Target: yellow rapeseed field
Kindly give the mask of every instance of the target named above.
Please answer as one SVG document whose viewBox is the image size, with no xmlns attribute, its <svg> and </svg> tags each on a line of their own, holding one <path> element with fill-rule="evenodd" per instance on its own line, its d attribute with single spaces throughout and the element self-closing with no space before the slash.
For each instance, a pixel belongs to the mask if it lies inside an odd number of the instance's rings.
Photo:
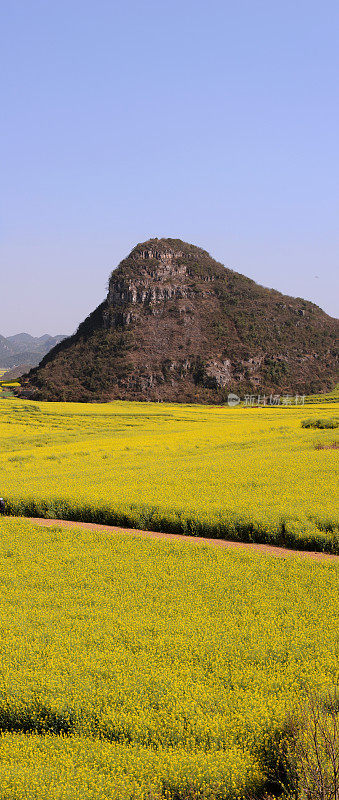
<svg viewBox="0 0 339 800">
<path fill-rule="evenodd" d="M 286 718 L 306 685 L 325 691 L 338 682 L 339 570 L 336 561 L 318 562 L 298 557 L 279 559 L 203 546 L 190 542 L 169 542 L 81 529 L 42 528 L 21 519 L 3 518 L 0 522 L 0 729 L 0 800 L 159 800 L 163 798 L 181 800 L 239 800 L 263 789 L 278 759 Z"/>
<path fill-rule="evenodd" d="M 327 418 L 338 416 L 336 404 L 256 408 L 231 408 L 119 402 L 103 404 L 40 403 L 11 399 L 0 401 L 0 495 L 6 497 L 8 512 L 102 522 L 168 531 L 267 542 L 295 547 L 339 552 L 338 517 L 336 502 L 338 449 L 316 449 L 316 444 L 331 444 L 336 438 L 336 430 L 318 430 L 301 428 L 301 421 L 309 416 Z"/>
</svg>

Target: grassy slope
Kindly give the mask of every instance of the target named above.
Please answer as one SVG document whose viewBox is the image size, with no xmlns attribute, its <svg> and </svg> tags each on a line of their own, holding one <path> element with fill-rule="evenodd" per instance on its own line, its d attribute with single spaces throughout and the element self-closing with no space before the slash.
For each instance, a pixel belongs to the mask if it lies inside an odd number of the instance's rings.
<svg viewBox="0 0 339 800">
<path fill-rule="evenodd" d="M 315 394 L 307 396 L 305 400 L 306 405 L 312 404 L 329 403 L 339 402 L 339 384 L 332 391 L 322 394 Z"/>
<path fill-rule="evenodd" d="M 264 742 L 272 754 L 272 731 L 282 729 L 285 716 L 305 682 L 326 689 L 338 679 L 339 571 L 334 564 L 307 563 L 297 558 L 284 561 L 240 553 L 229 553 L 185 543 L 170 543 L 111 536 L 97 531 L 42 529 L 24 521 L 3 519 L 0 523 L 0 622 L 1 670 L 0 719 L 3 732 L 0 754 L 0 800 L 76 800 L 80 797 L 146 800 L 163 796 L 181 798 L 237 798 L 264 785 L 268 765 L 261 754 Z"/>
<path fill-rule="evenodd" d="M 339 552 L 335 501 L 337 452 L 329 449 L 314 449 L 317 442 L 330 443 L 337 437 L 335 431 L 303 429 L 300 422 L 307 416 L 337 416 L 336 404 L 256 409 L 117 402 L 100 405 L 38 403 L 8 400 L 0 402 L 1 476 L 0 492 L 8 501 L 8 509 L 14 513 L 104 522 L 158 530 L 261 541 L 303 548 Z"/>
</svg>

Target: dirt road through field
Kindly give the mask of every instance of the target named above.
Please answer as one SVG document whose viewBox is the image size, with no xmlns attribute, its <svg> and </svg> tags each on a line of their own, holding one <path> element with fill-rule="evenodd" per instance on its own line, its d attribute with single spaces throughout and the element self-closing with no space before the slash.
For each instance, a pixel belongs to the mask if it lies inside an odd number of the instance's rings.
<svg viewBox="0 0 339 800">
<path fill-rule="evenodd" d="M 225 549 L 246 551 L 260 555 L 269 555 L 281 558 L 297 557 L 307 559 L 313 561 L 331 561 L 339 564 L 339 556 L 329 554 L 310 551 L 301 551 L 272 546 L 264 544 L 247 543 L 200 537 L 180 535 L 111 526 L 94 523 L 90 523 L 56 519 L 35 518 L 27 517 L 20 517 L 17 519 L 24 519 L 35 523 L 44 527 L 60 527 L 73 528 L 75 527 L 92 530 L 98 530 L 115 534 L 127 533 L 129 535 L 177 542 L 216 547 Z"/>
</svg>

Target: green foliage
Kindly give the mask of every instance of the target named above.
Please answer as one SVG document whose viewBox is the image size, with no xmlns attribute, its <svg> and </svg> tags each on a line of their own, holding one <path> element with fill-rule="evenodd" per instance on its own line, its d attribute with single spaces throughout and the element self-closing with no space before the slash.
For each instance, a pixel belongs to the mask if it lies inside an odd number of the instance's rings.
<svg viewBox="0 0 339 800">
<path fill-rule="evenodd" d="M 264 371 L 266 378 L 274 384 L 281 384 L 288 373 L 289 372 L 288 365 L 283 359 L 276 359 L 266 356 L 264 360 Z"/>
<path fill-rule="evenodd" d="M 310 418 L 312 419 L 306 419 L 301 422 L 301 427 L 305 428 L 324 429 L 336 429 L 339 425 L 339 420 L 333 418 L 319 419 Z"/>
</svg>

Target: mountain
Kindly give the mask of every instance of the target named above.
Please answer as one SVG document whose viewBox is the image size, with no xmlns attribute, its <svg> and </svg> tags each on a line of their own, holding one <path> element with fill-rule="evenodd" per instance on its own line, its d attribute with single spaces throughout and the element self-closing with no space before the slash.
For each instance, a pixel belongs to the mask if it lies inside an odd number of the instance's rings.
<svg viewBox="0 0 339 800">
<path fill-rule="evenodd" d="M 38 365 L 41 360 L 49 351 L 53 347 L 66 337 L 62 335 L 52 336 L 46 334 L 40 337 L 34 337 L 26 333 L 21 333 L 6 337 L 0 336 L 0 367 L 16 368 L 17 369 L 23 365 L 26 365 L 26 370 L 34 366 Z"/>
<path fill-rule="evenodd" d="M 307 393 L 331 389 L 337 381 L 337 365 L 335 344 L 339 324 L 311 302 L 286 296 L 272 289 L 267 289 L 217 262 L 203 249 L 175 239 L 151 239 L 136 246 L 111 274 L 107 298 L 79 327 L 75 334 L 59 343 L 23 380 L 21 394 L 26 397 L 53 400 L 86 401 L 118 399 L 141 400 L 165 400 L 177 402 L 221 402 L 229 391 L 263 393 Z"/>
<path fill-rule="evenodd" d="M 20 333 L 7 337 L 7 341 L 19 349 L 27 347 L 34 347 L 38 340 L 29 334 L 25 333 Z"/>
<path fill-rule="evenodd" d="M 6 358 L 10 357 L 12 353 L 12 347 L 11 345 L 6 338 L 1 335 L 0 336 L 0 366 L 6 366 L 4 362 Z"/>
</svg>

